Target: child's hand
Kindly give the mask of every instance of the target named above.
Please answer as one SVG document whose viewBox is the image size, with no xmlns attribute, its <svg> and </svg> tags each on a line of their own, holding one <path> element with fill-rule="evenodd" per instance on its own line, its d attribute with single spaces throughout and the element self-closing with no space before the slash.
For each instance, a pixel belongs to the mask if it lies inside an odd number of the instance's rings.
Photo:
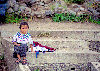
<svg viewBox="0 0 100 71">
<path fill-rule="evenodd" d="M 16 42 L 12 42 L 15 43 L 13 44 L 19 46 L 21 45 L 16 43 Z"/>
<path fill-rule="evenodd" d="M 31 52 L 33 52 L 33 49 L 31 49 Z"/>
<path fill-rule="evenodd" d="M 20 44 L 17 44 L 17 46 L 20 46 Z"/>
<path fill-rule="evenodd" d="M 34 53 L 36 53 L 35 50 Z"/>
</svg>

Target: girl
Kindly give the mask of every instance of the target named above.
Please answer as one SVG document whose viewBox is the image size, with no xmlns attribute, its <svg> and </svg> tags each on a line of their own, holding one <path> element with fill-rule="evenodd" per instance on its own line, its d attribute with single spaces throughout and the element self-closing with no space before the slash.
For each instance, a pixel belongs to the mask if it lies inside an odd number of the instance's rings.
<svg viewBox="0 0 100 71">
<path fill-rule="evenodd" d="M 16 63 L 20 64 L 19 63 L 19 61 L 20 63 L 21 61 L 24 66 L 27 62 L 26 61 L 26 53 L 28 49 L 27 43 L 29 42 L 31 50 L 32 53 L 33 51 L 32 45 L 33 43 L 31 36 L 28 32 L 29 26 L 27 22 L 22 22 L 21 24 L 20 22 L 20 25 L 19 29 L 20 27 L 20 32 L 16 32 L 18 33 L 14 35 L 13 39 L 12 43 L 13 41 L 14 46 L 14 50 L 17 54 L 17 58 L 18 57 L 16 61 Z M 23 57 L 23 60 L 21 60 L 21 57 Z"/>
</svg>

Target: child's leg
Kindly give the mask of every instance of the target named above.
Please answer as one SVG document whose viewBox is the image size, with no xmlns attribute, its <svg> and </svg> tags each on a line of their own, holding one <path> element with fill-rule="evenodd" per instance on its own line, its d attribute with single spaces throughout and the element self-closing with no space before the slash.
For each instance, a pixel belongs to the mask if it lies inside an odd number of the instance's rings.
<svg viewBox="0 0 100 71">
<path fill-rule="evenodd" d="M 23 57 L 23 60 L 27 58 L 25 57 Z"/>
<path fill-rule="evenodd" d="M 21 62 L 21 58 L 19 54 L 17 54 L 18 60 L 17 58 L 16 63 L 20 64 L 18 63 Z"/>
<path fill-rule="evenodd" d="M 19 54 L 17 54 L 18 59 L 21 60 L 21 58 Z"/>
</svg>

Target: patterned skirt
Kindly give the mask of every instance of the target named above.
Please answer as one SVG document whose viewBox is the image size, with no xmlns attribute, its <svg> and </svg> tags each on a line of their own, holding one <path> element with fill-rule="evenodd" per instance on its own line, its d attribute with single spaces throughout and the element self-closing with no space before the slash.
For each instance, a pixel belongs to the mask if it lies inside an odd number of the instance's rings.
<svg viewBox="0 0 100 71">
<path fill-rule="evenodd" d="M 22 57 L 26 57 L 26 52 L 28 51 L 28 47 L 27 44 L 20 44 L 20 46 L 14 45 L 14 52 L 15 52 L 21 56 Z"/>
</svg>

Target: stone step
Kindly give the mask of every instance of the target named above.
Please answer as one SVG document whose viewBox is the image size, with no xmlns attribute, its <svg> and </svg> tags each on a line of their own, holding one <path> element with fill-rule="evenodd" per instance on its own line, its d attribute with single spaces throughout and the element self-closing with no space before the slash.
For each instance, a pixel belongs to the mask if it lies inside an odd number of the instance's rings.
<svg viewBox="0 0 100 71">
<path fill-rule="evenodd" d="M 41 53 L 39 54 L 37 60 L 35 54 L 36 53 L 27 52 L 27 58 L 29 65 L 34 65 L 32 64 L 39 65 L 42 63 L 43 63 L 43 64 L 47 62 L 48 63 L 80 63 L 89 62 L 93 61 L 91 62 L 99 61 L 100 57 L 99 59 L 100 55 L 100 53 L 99 53 L 92 51 L 88 50 L 88 48 L 72 48 L 74 49 L 70 48 L 63 48 L 65 49 L 62 48 L 60 49 L 58 49 L 54 52 L 48 53 L 50 52 L 43 53 L 45 54 Z M 5 58 L 7 61 L 8 66 L 9 64 L 10 70 L 11 71 L 13 71 L 16 67 L 18 68 L 20 68 L 16 66 L 18 65 L 15 64 L 15 59 L 11 56 L 13 56 L 13 52 L 14 48 L 13 50 L 13 44 L 11 43 L 12 39 L 10 38 L 3 38 L 2 40 L 2 44 L 5 49 Z M 58 41 L 58 39 L 55 40 Z M 41 43 L 43 41 L 42 39 Z M 45 40 L 44 42 L 46 43 Z M 48 41 L 50 41 L 49 39 Z M 77 43 L 79 43 L 78 41 Z M 39 39 L 38 40 L 39 42 Z"/>
<path fill-rule="evenodd" d="M 91 62 L 91 67 L 92 65 L 91 70 L 94 71 L 100 71 L 100 62 Z"/>
<path fill-rule="evenodd" d="M 62 48 L 60 49 L 73 48 L 87 48 L 88 50 L 89 46 L 88 48 L 89 42 L 88 41 L 80 40 L 71 40 L 57 39 L 50 38 L 48 39 L 45 38 L 41 39 L 33 38 L 33 41 L 38 42 L 43 45 L 46 46 L 58 49 Z M 2 38 L 10 42 L 11 44 L 12 39 L 13 38 Z M 5 43 L 6 46 L 6 42 L 4 40 L 1 42 Z M 28 45 L 29 47 L 29 44 Z"/>
<path fill-rule="evenodd" d="M 31 52 L 27 52 L 27 57 L 26 57 L 28 61 L 28 63 L 32 65 L 33 64 L 49 63 L 77 63 L 75 64 L 79 63 L 83 63 L 99 61 L 100 53 L 95 52 L 84 49 L 85 50 L 81 50 L 75 49 L 77 50 L 72 50 L 68 51 L 70 50 L 64 50 L 66 51 L 62 50 L 63 51 L 59 50 L 54 52 L 46 52 L 44 53 L 40 52 L 38 56 L 38 58 L 36 58 L 36 54 Z"/>
<path fill-rule="evenodd" d="M 68 39 L 72 39 L 77 40 L 75 39 L 82 40 L 86 40 L 90 41 L 91 40 L 100 41 L 99 37 L 100 39 L 100 31 L 92 31 L 94 30 L 88 31 L 89 30 L 85 31 L 86 30 L 81 31 L 73 30 L 74 31 L 70 31 L 66 30 L 68 31 L 29 31 L 32 37 L 35 38 L 33 37 L 39 38 L 44 37 L 48 38 L 46 37 L 55 38 L 59 38 Z M 13 35 L 17 33 L 16 31 L 1 31 L 1 36 L 4 37 L 13 37 Z"/>
</svg>

